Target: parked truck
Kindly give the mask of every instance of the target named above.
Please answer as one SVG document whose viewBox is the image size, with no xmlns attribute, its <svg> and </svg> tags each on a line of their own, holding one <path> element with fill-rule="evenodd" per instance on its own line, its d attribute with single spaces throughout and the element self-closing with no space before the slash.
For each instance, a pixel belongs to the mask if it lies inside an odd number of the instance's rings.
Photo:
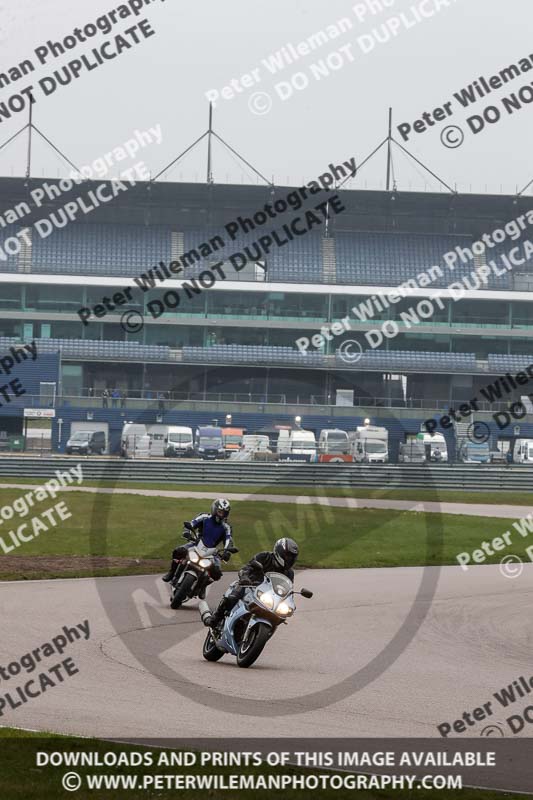
<svg viewBox="0 0 533 800">
<path fill-rule="evenodd" d="M 389 458 L 388 447 L 388 431 L 385 427 L 367 425 L 357 427 L 355 431 L 349 433 L 350 448 L 350 452 L 355 462 L 362 463 L 387 463 Z"/>
<path fill-rule="evenodd" d="M 231 427 L 226 427 L 222 429 L 223 440 L 226 457 L 228 457 L 233 453 L 241 450 L 243 443 L 244 429 Z"/>
</svg>

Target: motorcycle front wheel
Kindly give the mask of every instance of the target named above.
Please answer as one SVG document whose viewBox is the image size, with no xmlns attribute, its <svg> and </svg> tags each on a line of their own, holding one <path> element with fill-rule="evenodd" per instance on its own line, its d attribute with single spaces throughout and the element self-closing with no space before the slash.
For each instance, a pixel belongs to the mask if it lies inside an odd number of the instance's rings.
<svg viewBox="0 0 533 800">
<path fill-rule="evenodd" d="M 186 574 L 176 590 L 171 601 L 171 608 L 175 610 L 179 608 L 184 601 L 189 598 L 191 590 L 197 579 L 192 575 Z"/>
<path fill-rule="evenodd" d="M 203 656 L 206 660 L 214 662 L 219 660 L 223 656 L 225 651 L 222 650 L 217 647 L 215 641 L 212 631 L 209 631 L 204 642 L 203 649 Z"/>
<path fill-rule="evenodd" d="M 239 667 L 246 668 L 253 665 L 263 650 L 273 630 L 268 626 L 263 624 L 257 624 L 252 629 L 246 642 L 240 644 L 237 654 L 237 663 Z"/>
</svg>

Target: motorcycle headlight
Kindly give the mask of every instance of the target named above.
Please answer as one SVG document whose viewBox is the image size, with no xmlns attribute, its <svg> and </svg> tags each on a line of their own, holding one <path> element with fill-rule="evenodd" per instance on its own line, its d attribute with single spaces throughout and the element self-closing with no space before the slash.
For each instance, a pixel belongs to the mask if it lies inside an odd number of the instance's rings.
<svg viewBox="0 0 533 800">
<path fill-rule="evenodd" d="M 274 604 L 274 599 L 272 593 L 269 591 L 267 592 L 258 593 L 258 598 L 261 602 L 266 608 L 272 609 Z"/>
<path fill-rule="evenodd" d="M 285 616 L 289 616 L 293 613 L 294 609 L 287 604 L 287 603 L 283 601 L 278 606 L 276 610 L 278 614 Z"/>
<path fill-rule="evenodd" d="M 205 569 L 209 567 L 211 564 L 211 560 L 207 558 L 201 558 L 199 561 L 199 566 Z"/>
<path fill-rule="evenodd" d="M 191 551 L 189 554 L 189 559 L 194 563 L 198 563 L 200 559 L 199 558 L 198 554 L 194 551 Z"/>
</svg>

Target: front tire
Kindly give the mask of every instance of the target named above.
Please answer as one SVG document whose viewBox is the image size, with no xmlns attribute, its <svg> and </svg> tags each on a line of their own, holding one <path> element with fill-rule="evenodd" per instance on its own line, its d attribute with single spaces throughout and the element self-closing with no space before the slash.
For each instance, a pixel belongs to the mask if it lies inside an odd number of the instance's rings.
<svg viewBox="0 0 533 800">
<path fill-rule="evenodd" d="M 240 645 L 237 654 L 237 663 L 239 667 L 246 668 L 253 665 L 262 652 L 272 632 L 272 628 L 260 623 L 255 625 L 251 632 L 246 643 Z"/>
<path fill-rule="evenodd" d="M 179 585 L 179 587 L 174 594 L 170 604 L 171 608 L 175 610 L 179 608 L 181 605 L 189 596 L 196 579 L 193 575 L 187 574 Z"/>
<path fill-rule="evenodd" d="M 212 631 L 209 631 L 204 642 L 203 649 L 203 657 L 207 660 L 213 662 L 217 661 L 224 655 L 224 651 L 217 647 L 215 641 Z"/>
</svg>

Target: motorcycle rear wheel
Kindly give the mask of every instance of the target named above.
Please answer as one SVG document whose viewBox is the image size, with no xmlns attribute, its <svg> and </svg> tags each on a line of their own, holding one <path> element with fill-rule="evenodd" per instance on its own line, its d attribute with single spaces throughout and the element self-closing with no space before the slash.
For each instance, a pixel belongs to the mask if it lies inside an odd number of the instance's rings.
<svg viewBox="0 0 533 800">
<path fill-rule="evenodd" d="M 184 601 L 184 600 L 188 598 L 191 590 L 196 580 L 194 576 L 186 574 L 174 594 L 170 604 L 171 608 L 175 610 L 179 608 Z"/>
<path fill-rule="evenodd" d="M 253 665 L 262 652 L 266 644 L 272 633 L 272 629 L 266 625 L 259 623 L 252 629 L 246 642 L 240 644 L 237 654 L 237 663 L 239 667 L 246 668 Z"/>
<path fill-rule="evenodd" d="M 204 642 L 203 649 L 203 656 L 206 660 L 214 662 L 219 660 L 226 652 L 217 647 L 215 641 L 212 631 L 209 631 Z"/>
</svg>

